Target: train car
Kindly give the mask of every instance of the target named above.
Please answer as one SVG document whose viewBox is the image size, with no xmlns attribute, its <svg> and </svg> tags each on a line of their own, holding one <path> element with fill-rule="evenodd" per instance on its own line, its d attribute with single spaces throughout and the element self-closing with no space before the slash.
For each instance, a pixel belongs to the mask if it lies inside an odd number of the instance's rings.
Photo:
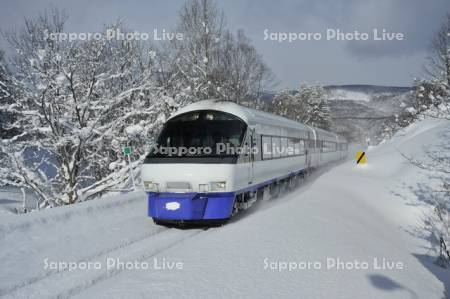
<svg viewBox="0 0 450 299">
<path fill-rule="evenodd" d="M 310 170 L 345 157 L 346 140 L 333 133 L 310 127 L 282 117 L 242 106 L 228 101 L 206 100 L 189 105 L 179 110 L 167 120 L 157 140 L 155 148 L 147 155 L 142 166 L 143 185 L 148 197 L 148 214 L 157 224 L 184 224 L 189 223 L 222 224 L 240 211 L 249 207 L 258 200 L 277 196 L 281 189 L 294 187 Z"/>
</svg>

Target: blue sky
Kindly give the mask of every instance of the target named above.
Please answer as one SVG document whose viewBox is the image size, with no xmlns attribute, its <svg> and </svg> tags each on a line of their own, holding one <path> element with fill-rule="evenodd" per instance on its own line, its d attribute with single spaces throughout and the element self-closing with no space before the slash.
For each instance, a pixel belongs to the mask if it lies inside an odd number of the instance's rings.
<svg viewBox="0 0 450 299">
<path fill-rule="evenodd" d="M 425 61 L 431 37 L 438 29 L 446 13 L 450 11 L 450 0 L 432 0 L 428 1 L 416 0 L 283 0 L 276 1 L 266 0 L 229 0 L 216 2 L 226 15 L 228 28 L 235 30 L 243 28 L 274 73 L 279 83 L 277 89 L 296 86 L 301 82 L 331 84 L 370 84 L 403 86 L 412 84 L 414 77 L 423 75 L 422 66 Z M 178 0 L 123 1 L 67 0 L 58 1 L 40 0 L 27 1 L 21 0 L 14 1 L 0 0 L 0 28 L 7 31 L 16 29 L 22 26 L 24 17 L 32 17 L 54 4 L 63 9 L 69 14 L 67 31 L 80 32 L 94 32 L 100 30 L 104 24 L 111 23 L 120 18 L 132 29 L 142 32 L 153 32 L 154 28 L 170 30 L 175 27 L 179 8 L 183 5 L 184 1 Z M 264 40 L 264 30 L 271 32 L 319 32 L 324 34 L 327 29 L 339 29 L 344 32 L 367 32 L 371 34 L 374 28 L 403 33 L 406 38 L 402 41 L 337 41 L 333 40 L 282 42 Z M 0 47 L 5 48 L 6 44 L 0 41 Z"/>
</svg>

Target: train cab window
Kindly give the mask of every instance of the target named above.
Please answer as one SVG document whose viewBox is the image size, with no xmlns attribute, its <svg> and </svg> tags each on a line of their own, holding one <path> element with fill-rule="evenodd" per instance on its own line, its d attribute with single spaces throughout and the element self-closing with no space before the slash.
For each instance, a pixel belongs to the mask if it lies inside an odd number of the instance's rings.
<svg viewBox="0 0 450 299">
<path fill-rule="evenodd" d="M 190 157 L 227 156 L 226 152 L 218 154 L 217 148 L 220 143 L 232 147 L 240 147 L 243 141 L 247 126 L 243 121 L 234 115 L 218 111 L 208 110 L 201 110 L 186 113 L 172 119 L 167 122 L 158 138 L 157 143 L 159 147 L 184 148 L 211 148 L 211 153 L 205 154 L 205 151 L 189 152 L 182 157 Z M 160 152 L 154 155 L 161 158 L 169 155 Z M 153 156 L 151 152 L 149 156 Z"/>
</svg>

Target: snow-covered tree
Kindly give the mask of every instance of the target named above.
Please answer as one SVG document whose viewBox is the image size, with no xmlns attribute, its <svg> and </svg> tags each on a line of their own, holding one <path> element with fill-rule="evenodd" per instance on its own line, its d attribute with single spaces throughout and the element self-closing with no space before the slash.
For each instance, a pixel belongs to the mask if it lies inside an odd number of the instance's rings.
<svg viewBox="0 0 450 299">
<path fill-rule="evenodd" d="M 431 113 L 435 116 L 450 119 L 450 14 L 447 15 L 442 24 L 440 29 L 433 38 L 431 47 L 427 63 L 423 66 L 429 78 L 416 80 L 416 92 L 415 103 L 413 107 L 416 113 L 420 114 L 432 109 Z"/>
<path fill-rule="evenodd" d="M 4 63 L 4 54 L 5 53 L 0 50 L 0 103 L 4 104 L 5 103 L 10 101 L 11 99 L 11 92 L 9 86 L 9 81 L 10 81 L 8 72 Z M 3 110 L 0 110 L 0 138 L 4 138 L 2 137 L 6 135 L 5 125 L 9 120 L 10 116 Z"/>
<path fill-rule="evenodd" d="M 304 97 L 309 98 L 309 107 L 308 118 L 306 122 L 309 125 L 327 130 L 330 128 L 331 122 L 331 115 L 330 110 L 326 96 L 326 93 L 323 87 L 319 85 L 308 88 L 300 89 L 298 94 L 305 94 Z"/>
<path fill-rule="evenodd" d="M 221 43 L 220 62 L 217 74 L 219 81 L 222 82 L 221 97 L 225 99 L 249 106 L 256 107 L 257 101 L 264 88 L 268 88 L 273 81 L 273 76 L 270 70 L 249 40 L 245 35 L 243 30 L 238 30 L 236 37 L 229 31 L 225 33 Z"/>
<path fill-rule="evenodd" d="M 440 81 L 436 79 L 428 80 L 423 79 L 416 81 L 416 86 L 415 91 L 413 95 L 414 99 L 412 106 L 407 108 L 411 114 L 419 115 L 428 112 L 426 111 L 435 110 L 432 112 L 440 112 L 443 116 L 450 113 L 449 101 L 450 95 L 450 89 L 446 85 L 444 81 Z"/>
<path fill-rule="evenodd" d="M 152 56 L 136 41 L 122 41 L 107 39 L 105 32 L 100 39 L 81 41 L 56 41 L 49 38 L 45 33 L 63 32 L 66 19 L 64 13 L 54 10 L 51 15 L 45 14 L 34 20 L 26 20 L 25 29 L 18 33 L 9 35 L 8 40 L 18 50 L 15 62 L 23 92 L 13 103 L 3 108 L 18 116 L 10 127 L 20 129 L 21 133 L 2 141 L 1 152 L 9 158 L 10 170 L 0 178 L 5 183 L 29 187 L 39 198 L 40 207 L 74 203 L 80 199 L 80 190 L 108 175 L 113 170 L 108 166 L 121 160 L 121 148 L 125 145 L 134 145 L 139 153 L 143 154 L 145 150 L 144 145 L 150 141 L 147 136 L 154 136 L 165 117 L 165 112 L 172 103 L 171 99 L 165 97 L 153 79 L 153 67 Z"/>
<path fill-rule="evenodd" d="M 19 92 L 18 88 L 16 87 L 16 83 L 7 66 L 4 57 L 4 52 L 0 51 L 0 106 L 6 106 L 12 103 L 14 100 L 15 95 Z M 14 120 L 14 115 L 6 110 L 0 108 L 0 138 L 6 138 L 15 132 L 8 129 L 9 125 Z"/>
<path fill-rule="evenodd" d="M 4 52 L 0 50 L 0 100 L 2 100 L 11 96 L 7 86 L 9 79 L 8 73 L 6 67 L 4 60 Z"/>
<path fill-rule="evenodd" d="M 445 85 L 447 89 L 450 88 L 450 14 L 447 15 L 443 22 L 439 31 L 437 32 L 432 41 L 431 50 L 428 57 L 428 63 L 424 67 L 427 73 L 435 83 L 439 82 L 444 85 Z"/>
<path fill-rule="evenodd" d="M 304 114 L 303 111 L 299 112 L 300 111 L 293 111 L 299 108 L 303 108 L 307 105 L 300 105 L 295 102 L 294 92 L 288 89 L 284 89 L 279 93 L 275 95 L 273 99 L 270 107 L 268 107 L 270 112 L 295 120 L 300 120 Z"/>
<path fill-rule="evenodd" d="M 285 90 L 274 97 L 272 108 L 272 112 L 303 123 L 316 127 L 324 129 L 329 129 L 331 121 L 331 115 L 326 97 L 326 93 L 323 87 L 319 85 L 317 86 L 309 86 L 302 84 L 298 90 L 293 91 Z"/>
<path fill-rule="evenodd" d="M 425 117 L 433 117 L 437 118 L 450 119 L 450 13 L 446 17 L 440 29 L 433 38 L 431 47 L 427 62 L 424 66 L 428 78 L 420 78 L 415 80 L 415 88 L 411 98 L 411 105 L 404 107 L 404 111 L 393 118 L 386 121 L 384 131 L 383 138 L 387 139 L 394 135 L 395 132 L 407 126 L 418 119 Z"/>
<path fill-rule="evenodd" d="M 225 19 L 223 14 L 217 7 L 216 3 L 210 0 L 192 0 L 186 2 L 179 13 L 179 18 L 176 31 L 182 34 L 182 39 L 173 39 L 166 49 L 168 70 L 177 81 L 182 83 L 182 88 L 188 90 L 196 99 L 204 99 L 213 97 L 217 97 L 221 82 L 217 81 L 214 75 L 217 67 L 218 60 L 219 43 L 222 37 L 225 24 Z"/>
<path fill-rule="evenodd" d="M 248 105 L 252 105 L 260 95 L 263 88 L 269 85 L 273 79 L 271 72 L 242 30 L 235 35 L 225 28 L 225 18 L 223 12 L 219 10 L 215 1 L 211 0 L 191 0 L 186 2 L 180 12 L 178 25 L 175 30 L 183 35 L 182 40 L 174 39 L 164 47 L 162 52 L 165 57 L 162 68 L 164 77 L 170 90 L 177 90 L 190 96 L 193 101 L 211 98 L 228 100 Z"/>
</svg>

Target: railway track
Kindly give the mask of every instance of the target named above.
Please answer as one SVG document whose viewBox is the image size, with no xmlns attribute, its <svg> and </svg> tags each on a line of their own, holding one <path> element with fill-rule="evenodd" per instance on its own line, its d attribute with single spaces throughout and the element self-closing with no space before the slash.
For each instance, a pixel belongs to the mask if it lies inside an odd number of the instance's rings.
<svg viewBox="0 0 450 299">
<path fill-rule="evenodd" d="M 122 261 L 142 262 L 201 233 L 202 229 L 181 230 L 154 225 L 145 214 L 146 204 L 139 192 L 125 199 L 118 198 L 97 202 L 88 203 L 86 207 L 78 207 L 60 208 L 42 212 L 49 215 L 34 214 L 18 216 L 17 220 L 0 225 L 0 257 L 4 265 L 0 270 L 9 269 L 10 273 L 0 272 L 0 298 L 68 298 L 81 292 L 85 289 L 127 270 L 126 268 L 107 268 L 106 261 L 111 258 Z M 60 263 L 71 263 L 78 265 L 96 265 L 87 269 L 80 267 L 76 270 L 54 266 Z M 6 244 L 17 241 L 17 237 L 29 246 L 22 248 L 7 248 Z M 97 225 L 91 226 L 85 224 L 87 218 Z M 74 233 L 68 227 L 76 227 L 80 230 Z M 29 268 L 25 275 L 21 268 Z M 54 247 L 53 252 L 45 249 Z M 67 233 L 60 233 L 67 228 Z"/>
<path fill-rule="evenodd" d="M 28 298 L 32 294 L 40 298 L 68 298 L 78 294 L 98 283 L 113 277 L 124 271 L 130 271 L 126 268 L 107 268 L 106 261 L 109 257 L 125 262 L 139 263 L 147 260 L 163 252 L 168 249 L 178 245 L 188 239 L 193 238 L 204 230 L 189 230 L 163 229 L 158 233 L 129 243 L 123 244 L 115 248 L 95 256 L 89 259 L 78 262 L 93 263 L 101 263 L 101 269 L 80 270 L 72 271 L 67 270 L 61 271 L 55 271 L 28 283 L 17 287 L 5 294 L 4 298 Z"/>
</svg>

